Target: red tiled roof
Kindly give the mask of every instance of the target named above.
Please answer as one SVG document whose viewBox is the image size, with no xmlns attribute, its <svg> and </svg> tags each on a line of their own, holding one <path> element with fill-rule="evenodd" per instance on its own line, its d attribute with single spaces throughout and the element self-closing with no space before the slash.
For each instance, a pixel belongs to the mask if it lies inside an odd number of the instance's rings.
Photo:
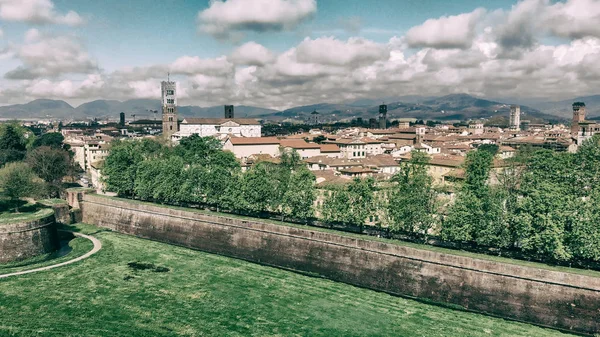
<svg viewBox="0 0 600 337">
<path fill-rule="evenodd" d="M 335 144 L 321 144 L 320 147 L 321 152 L 324 153 L 336 153 L 340 152 L 339 146 Z"/>
<path fill-rule="evenodd" d="M 281 146 L 286 147 L 297 149 L 320 149 L 320 145 L 315 143 L 309 143 L 301 139 L 281 139 L 280 142 Z"/>
<path fill-rule="evenodd" d="M 224 123 L 228 121 L 232 121 L 238 124 L 243 125 L 260 125 L 259 121 L 255 119 L 243 118 L 235 118 L 231 119 L 221 118 L 185 118 L 181 124 L 200 124 L 219 125 Z"/>
<path fill-rule="evenodd" d="M 274 137 L 232 137 L 228 139 L 234 145 L 265 145 L 280 144 L 280 140 L 278 138 Z"/>
</svg>

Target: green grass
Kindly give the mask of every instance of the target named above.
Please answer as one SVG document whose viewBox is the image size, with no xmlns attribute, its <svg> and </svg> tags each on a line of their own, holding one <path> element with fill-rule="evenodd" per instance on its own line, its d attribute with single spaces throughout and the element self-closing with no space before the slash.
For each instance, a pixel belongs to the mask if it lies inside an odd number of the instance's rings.
<svg viewBox="0 0 600 337">
<path fill-rule="evenodd" d="M 220 216 L 274 224 L 304 229 L 307 230 L 323 232 L 360 239 L 381 242 L 419 249 L 427 250 L 445 254 L 455 255 L 510 264 L 553 271 L 571 273 L 594 277 L 600 277 L 600 271 L 591 270 L 561 266 L 550 265 L 542 263 L 484 254 L 475 253 L 462 250 L 452 249 L 392 239 L 381 238 L 360 234 L 341 231 L 318 227 L 308 226 L 286 222 L 238 215 L 227 213 L 223 213 L 204 210 L 145 202 L 141 201 L 101 195 L 96 195 L 104 198 L 121 200 L 134 203 L 142 204 L 187 211 L 216 216 Z"/>
<path fill-rule="evenodd" d="M 103 249 L 86 260 L 49 271 L 0 280 L 0 336 L 512 336 L 564 336 L 557 331 L 422 303 L 344 284 L 242 261 L 101 230 L 92 226 L 77 225 L 77 231 L 92 233 L 103 242 Z M 131 262 L 151 263 L 156 266 L 170 268 L 169 272 L 160 273 L 153 270 L 134 270 L 127 265 Z"/>
<path fill-rule="evenodd" d="M 7 264 L 0 264 L 0 274 L 6 274 L 29 270 L 56 264 L 64 262 L 81 256 L 93 249 L 93 244 L 89 239 L 74 237 L 67 244 L 69 248 L 67 248 L 66 254 L 61 250 L 51 253 L 45 254 L 21 261 L 12 262 Z"/>
<path fill-rule="evenodd" d="M 63 199 L 51 198 L 52 199 L 47 199 L 39 200 L 38 202 L 43 205 L 49 206 L 56 205 L 60 205 L 67 204 L 67 201 Z"/>
<path fill-rule="evenodd" d="M 51 215 L 54 211 L 50 208 L 40 208 L 42 209 L 37 209 L 33 211 L 23 209 L 22 212 L 17 213 L 11 212 L 6 212 L 0 213 L 0 225 L 5 224 L 15 223 L 27 221 L 31 221 L 35 220 Z"/>
</svg>

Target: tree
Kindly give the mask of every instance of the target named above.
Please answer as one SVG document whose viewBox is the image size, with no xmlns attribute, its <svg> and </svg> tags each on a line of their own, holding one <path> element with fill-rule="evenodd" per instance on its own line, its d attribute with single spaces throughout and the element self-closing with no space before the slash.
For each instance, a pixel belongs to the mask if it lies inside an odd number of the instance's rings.
<svg viewBox="0 0 600 337">
<path fill-rule="evenodd" d="M 498 153 L 499 149 L 499 146 L 496 144 L 483 144 L 478 147 L 478 151 L 486 151 L 493 155 L 494 156 Z"/>
<path fill-rule="evenodd" d="M 323 135 L 319 135 L 315 137 L 314 136 L 313 141 L 314 143 L 321 144 L 326 140 L 328 139 Z"/>
<path fill-rule="evenodd" d="M 325 191 L 326 194 L 324 200 L 321 213 L 324 220 L 329 223 L 353 223 L 352 212 L 349 193 L 345 187 L 340 187 L 332 190 Z"/>
<path fill-rule="evenodd" d="M 24 137 L 18 126 L 11 123 L 3 124 L 0 130 L 0 166 L 10 162 L 19 161 L 25 157 L 26 151 L 26 142 Z"/>
<path fill-rule="evenodd" d="M 36 148 L 38 147 L 45 146 L 53 148 L 62 148 L 66 150 L 70 148 L 67 144 L 63 144 L 64 137 L 61 133 L 57 132 L 50 133 L 46 133 L 38 137 L 36 137 L 32 144 L 32 148 Z"/>
<path fill-rule="evenodd" d="M 273 164 L 266 162 L 258 162 L 243 175 L 243 181 L 242 185 L 243 193 L 243 203 L 246 210 L 257 213 L 268 211 L 276 211 L 280 201 L 278 197 L 277 183 L 276 179 L 277 169 Z"/>
<path fill-rule="evenodd" d="M 436 196 L 432 186 L 432 180 L 427 171 L 427 164 L 429 160 L 426 154 L 419 152 L 414 152 L 410 161 L 402 165 L 400 170 L 392 179 L 395 185 L 388 203 L 388 209 L 390 216 L 393 221 L 390 225 L 391 230 L 427 235 L 429 230 L 435 225 L 435 202 Z"/>
<path fill-rule="evenodd" d="M 308 219 L 314 216 L 314 210 L 313 205 L 316 198 L 315 189 L 314 185 L 316 180 L 314 174 L 304 167 L 302 167 L 292 173 L 283 195 L 282 206 L 282 214 L 300 219 Z"/>
<path fill-rule="evenodd" d="M 20 162 L 6 164 L 4 168 L 0 169 L 0 188 L 2 189 L 2 193 L 10 199 L 15 205 L 15 209 L 18 213 L 17 202 L 20 198 L 28 197 L 34 194 L 36 187 L 34 180 L 35 176 L 32 170 L 26 163 Z"/>
<path fill-rule="evenodd" d="M 140 163 L 146 159 L 153 158 L 158 158 L 165 151 L 162 145 L 157 142 L 152 140 L 145 139 L 141 141 L 115 141 L 111 143 L 110 153 L 106 158 L 102 170 L 103 178 L 108 191 L 115 192 L 121 196 L 130 197 L 134 195 L 134 189 L 136 181 L 136 174 Z"/>
<path fill-rule="evenodd" d="M 582 202 L 575 215 L 572 222 L 566 238 L 566 243 L 575 258 L 585 260 L 600 261 L 600 206 L 600 188 L 596 187 L 591 193 L 590 198 Z"/>
<path fill-rule="evenodd" d="M 35 174 L 46 182 L 49 186 L 51 190 L 49 195 L 55 196 L 60 188 L 60 183 L 65 175 L 66 176 L 70 168 L 71 160 L 68 151 L 58 148 L 52 148 L 48 146 L 43 146 L 34 149 L 27 154 L 26 162 L 27 162 Z"/>
<path fill-rule="evenodd" d="M 478 150 L 476 151 L 472 151 L 467 154 L 466 164 L 465 181 L 464 187 L 468 189 L 476 195 L 474 196 L 480 197 L 487 193 L 487 183 L 491 166 L 493 160 L 493 156 L 491 152 L 484 150 Z"/>
</svg>

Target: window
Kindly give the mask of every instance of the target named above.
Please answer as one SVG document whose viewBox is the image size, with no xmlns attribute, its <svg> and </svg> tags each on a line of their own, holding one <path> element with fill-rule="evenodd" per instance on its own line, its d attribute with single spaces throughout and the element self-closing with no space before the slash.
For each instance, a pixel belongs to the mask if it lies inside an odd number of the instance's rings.
<svg viewBox="0 0 600 337">
<path fill-rule="evenodd" d="M 167 104 L 175 104 L 175 100 L 173 99 L 167 99 Z"/>
<path fill-rule="evenodd" d="M 169 117 L 169 122 L 172 122 L 173 121 L 173 117 Z"/>
<path fill-rule="evenodd" d="M 170 129 L 171 130 L 173 130 L 173 126 L 171 124 Z"/>
<path fill-rule="evenodd" d="M 174 95 L 174 90 L 167 90 L 167 95 Z"/>
</svg>

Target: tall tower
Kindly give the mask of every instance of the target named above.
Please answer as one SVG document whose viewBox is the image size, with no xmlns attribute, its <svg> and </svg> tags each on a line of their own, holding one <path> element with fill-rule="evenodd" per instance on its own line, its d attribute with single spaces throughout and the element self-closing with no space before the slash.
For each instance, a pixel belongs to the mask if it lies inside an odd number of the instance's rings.
<svg viewBox="0 0 600 337">
<path fill-rule="evenodd" d="M 520 114 L 521 114 L 520 110 L 520 106 L 516 105 L 511 105 L 510 108 L 510 115 L 509 124 L 510 130 L 517 131 L 521 130 L 520 129 Z"/>
<path fill-rule="evenodd" d="M 229 119 L 233 119 L 234 117 L 234 106 L 232 105 L 225 105 L 224 108 L 224 118 Z"/>
<path fill-rule="evenodd" d="M 311 113 L 310 119 L 310 123 L 313 125 L 316 125 L 320 123 L 319 117 L 319 113 L 315 110 Z"/>
<path fill-rule="evenodd" d="M 162 107 L 162 114 L 163 134 L 170 138 L 174 133 L 178 131 L 177 107 L 176 92 L 176 82 L 170 81 L 161 81 Z"/>
<path fill-rule="evenodd" d="M 379 128 L 382 129 L 386 129 L 387 127 L 387 105 L 383 104 L 379 106 Z"/>
<path fill-rule="evenodd" d="M 126 126 L 125 125 L 125 114 L 124 112 L 120 112 L 120 114 L 119 125 L 122 127 Z"/>
<path fill-rule="evenodd" d="M 573 116 L 571 128 L 571 134 L 574 136 L 578 136 L 579 132 L 579 125 L 580 123 L 585 121 L 586 114 L 586 110 L 585 103 L 583 102 L 574 102 L 572 106 L 573 112 Z"/>
</svg>

